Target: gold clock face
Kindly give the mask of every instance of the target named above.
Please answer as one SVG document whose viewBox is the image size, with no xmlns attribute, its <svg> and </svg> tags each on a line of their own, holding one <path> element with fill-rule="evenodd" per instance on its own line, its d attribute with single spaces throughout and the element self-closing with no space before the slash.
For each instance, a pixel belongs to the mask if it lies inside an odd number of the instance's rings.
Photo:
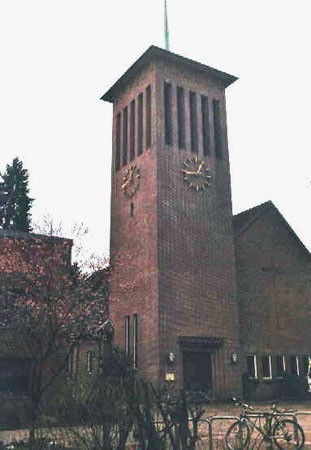
<svg viewBox="0 0 311 450">
<path fill-rule="evenodd" d="M 207 187 L 211 185 L 210 182 L 211 177 L 209 174 L 209 170 L 206 162 L 202 160 L 196 156 L 191 156 L 183 163 L 183 167 L 181 171 L 183 175 L 183 179 L 187 182 L 190 187 L 196 191 L 202 191 Z"/>
<path fill-rule="evenodd" d="M 121 187 L 122 191 L 123 189 L 124 195 L 128 198 L 132 198 L 135 194 L 139 187 L 140 176 L 140 172 L 138 167 L 134 164 L 130 164 L 132 165 L 125 171 L 125 173 Z"/>
</svg>

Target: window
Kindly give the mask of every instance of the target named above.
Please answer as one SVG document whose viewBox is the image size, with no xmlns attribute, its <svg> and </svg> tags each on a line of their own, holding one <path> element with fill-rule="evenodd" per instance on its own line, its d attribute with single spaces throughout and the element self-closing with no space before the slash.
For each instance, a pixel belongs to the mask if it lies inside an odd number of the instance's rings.
<svg viewBox="0 0 311 450">
<path fill-rule="evenodd" d="M 191 151 L 195 153 L 199 152 L 198 151 L 198 144 L 197 123 L 197 104 L 196 93 L 194 92 L 190 92 L 189 94 L 190 106 L 190 121 L 191 141 Z"/>
<path fill-rule="evenodd" d="M 128 142 L 128 109 L 126 106 L 123 111 L 123 160 L 122 158 L 123 165 L 126 165 L 127 163 Z"/>
<path fill-rule="evenodd" d="M 137 363 L 138 361 L 138 318 L 137 314 L 134 314 L 133 317 L 133 365 L 134 369 L 137 369 L 138 365 Z"/>
<path fill-rule="evenodd" d="M 178 144 L 179 148 L 185 148 L 185 117 L 184 110 L 185 112 L 184 103 L 184 89 L 181 87 L 177 87 L 177 102 L 178 134 Z"/>
<path fill-rule="evenodd" d="M 88 351 L 86 354 L 87 364 L 87 370 L 89 374 L 90 372 L 90 375 L 93 371 L 93 353 L 92 351 Z"/>
<path fill-rule="evenodd" d="M 67 372 L 69 377 L 73 380 L 76 378 L 78 367 L 79 353 L 79 349 L 78 345 L 75 345 L 72 349 L 68 357 L 68 361 Z"/>
<path fill-rule="evenodd" d="M 277 355 L 275 359 L 276 367 L 276 375 L 278 379 L 282 379 L 284 377 L 286 369 L 285 360 L 285 356 L 283 355 Z"/>
<path fill-rule="evenodd" d="M 28 360 L 20 359 L 12 359 L 0 358 L 0 395 L 7 394 L 11 395 L 14 394 L 21 395 L 28 394 L 29 392 L 30 373 L 29 372 L 30 363 Z"/>
<path fill-rule="evenodd" d="M 257 360 L 256 355 L 248 355 L 247 358 L 247 374 L 249 378 L 253 379 L 257 379 L 258 377 L 257 364 Z"/>
<path fill-rule="evenodd" d="M 146 148 L 150 148 L 151 146 L 151 86 L 149 85 L 146 89 Z"/>
<path fill-rule="evenodd" d="M 203 150 L 204 156 L 206 156 L 210 155 L 210 150 L 209 129 L 209 116 L 208 97 L 203 95 L 201 97 L 201 102 L 202 124 L 202 128 L 203 146 Z"/>
<path fill-rule="evenodd" d="M 128 357 L 130 354 L 130 316 L 125 316 L 125 352 Z"/>
<path fill-rule="evenodd" d="M 140 156 L 143 152 L 143 95 L 141 92 L 138 97 L 138 153 Z"/>
<path fill-rule="evenodd" d="M 311 364 L 311 357 L 309 356 L 303 356 L 303 371 L 305 372 L 303 372 L 306 377 L 310 371 L 311 367 L 310 368 Z"/>
<path fill-rule="evenodd" d="M 165 136 L 165 144 L 168 145 L 172 145 L 173 141 L 172 137 L 172 88 L 171 84 L 165 82 L 164 85 L 164 114 Z"/>
<path fill-rule="evenodd" d="M 264 380 L 271 380 L 272 378 L 272 372 L 271 359 L 271 355 L 263 355 L 262 358 L 262 376 Z"/>
<path fill-rule="evenodd" d="M 296 356 L 290 356 L 290 373 L 295 376 L 299 376 L 299 363 L 298 356 L 294 355 Z"/>
<path fill-rule="evenodd" d="M 120 169 L 120 163 L 121 157 L 120 159 L 121 147 L 121 115 L 120 112 L 117 116 L 116 121 L 116 145 L 115 164 L 115 169 L 116 171 Z"/>
<path fill-rule="evenodd" d="M 222 159 L 222 140 L 221 125 L 220 108 L 220 104 L 218 100 L 213 100 L 213 112 L 214 132 L 214 136 L 215 152 L 216 158 L 221 159 Z"/>
<path fill-rule="evenodd" d="M 132 100 L 130 106 L 130 160 L 133 160 L 135 157 L 135 100 Z"/>
<path fill-rule="evenodd" d="M 134 205 L 133 201 L 130 205 L 130 217 L 133 217 L 134 215 Z"/>
</svg>

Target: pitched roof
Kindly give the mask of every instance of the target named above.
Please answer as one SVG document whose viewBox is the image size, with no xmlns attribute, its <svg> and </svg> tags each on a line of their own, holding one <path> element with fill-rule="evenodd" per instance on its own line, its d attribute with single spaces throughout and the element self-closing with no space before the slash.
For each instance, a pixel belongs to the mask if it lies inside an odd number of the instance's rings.
<svg viewBox="0 0 311 450">
<path fill-rule="evenodd" d="M 113 102 L 116 97 L 116 94 L 130 81 L 152 60 L 156 60 L 163 59 L 172 63 L 176 63 L 180 65 L 187 66 L 192 69 L 197 70 L 212 78 L 219 80 L 224 85 L 222 86 L 227 87 L 238 79 L 237 77 L 218 70 L 211 67 L 163 49 L 156 46 L 150 46 L 143 54 L 141 57 L 137 59 L 134 63 L 101 98 L 103 101 Z"/>
<path fill-rule="evenodd" d="M 311 256 L 310 252 L 305 246 L 291 227 L 273 203 L 272 201 L 268 201 L 261 204 L 240 213 L 235 215 L 233 218 L 233 224 L 235 237 L 237 237 L 250 227 L 255 221 L 257 221 L 264 212 L 271 208 L 277 215 L 280 220 L 285 226 L 298 244 L 306 252 Z"/>
<path fill-rule="evenodd" d="M 25 232 L 20 231 L 11 229 L 1 229 L 0 227 L 0 239 L 2 238 L 23 239 L 28 240 L 35 239 L 39 239 L 52 242 L 58 240 L 67 241 L 72 243 L 73 241 L 72 239 L 63 237 L 40 234 Z"/>
</svg>

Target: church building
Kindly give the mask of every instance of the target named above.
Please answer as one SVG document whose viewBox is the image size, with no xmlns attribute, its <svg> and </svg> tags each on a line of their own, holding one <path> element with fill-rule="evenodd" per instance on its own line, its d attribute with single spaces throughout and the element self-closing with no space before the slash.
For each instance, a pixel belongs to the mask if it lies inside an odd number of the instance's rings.
<svg viewBox="0 0 311 450">
<path fill-rule="evenodd" d="M 269 202 L 233 217 L 232 212 L 230 173 L 228 148 L 225 89 L 236 81 L 236 77 L 152 45 L 101 98 L 113 104 L 113 144 L 111 210 L 111 273 L 109 314 L 115 329 L 115 344 L 131 356 L 134 366 L 146 377 L 155 383 L 169 382 L 176 388 L 205 391 L 211 398 L 224 399 L 240 393 L 245 387 L 255 395 L 272 397 L 288 370 L 298 378 L 304 376 L 311 352 L 311 333 L 308 329 L 311 311 L 310 254 L 273 204 Z"/>
</svg>

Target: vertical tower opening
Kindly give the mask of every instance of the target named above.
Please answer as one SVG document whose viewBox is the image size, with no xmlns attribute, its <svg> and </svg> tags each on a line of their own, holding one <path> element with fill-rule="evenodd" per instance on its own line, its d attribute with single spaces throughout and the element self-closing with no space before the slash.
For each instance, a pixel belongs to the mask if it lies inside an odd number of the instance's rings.
<svg viewBox="0 0 311 450">
<path fill-rule="evenodd" d="M 149 85 L 146 89 L 146 148 L 150 148 L 151 146 L 151 117 L 152 119 L 151 112 L 151 85 Z"/>
<path fill-rule="evenodd" d="M 189 95 L 190 105 L 190 119 L 191 141 L 191 151 L 195 153 L 199 152 L 198 151 L 198 142 L 197 121 L 197 104 L 196 93 L 191 91 L 190 91 Z"/>
<path fill-rule="evenodd" d="M 115 169 L 117 172 L 120 168 L 121 156 L 121 115 L 122 114 L 118 113 L 116 119 L 116 144 L 115 163 Z"/>
<path fill-rule="evenodd" d="M 135 100 L 132 100 L 130 106 L 130 160 L 132 161 L 135 157 Z"/>
<path fill-rule="evenodd" d="M 214 136 L 215 152 L 216 158 L 221 159 L 222 159 L 222 140 L 221 127 L 220 106 L 219 100 L 214 99 L 213 102 L 213 112 L 214 132 Z"/>
<path fill-rule="evenodd" d="M 143 106 L 143 95 L 141 92 L 138 97 L 138 153 L 140 156 L 143 152 Z"/>
<path fill-rule="evenodd" d="M 165 82 L 164 85 L 164 111 L 165 133 L 165 144 L 168 145 L 172 145 L 172 91 L 172 87 L 170 83 Z"/>
<path fill-rule="evenodd" d="M 178 130 L 178 145 L 180 149 L 185 148 L 185 120 L 184 99 L 184 89 L 181 87 L 177 87 L 177 108 Z"/>
<path fill-rule="evenodd" d="M 127 156 L 128 150 L 128 107 L 125 107 L 123 111 L 123 156 L 122 160 L 124 166 L 125 165 L 127 164 L 127 160 L 128 154 Z"/>
<path fill-rule="evenodd" d="M 203 148 L 203 152 L 204 156 L 209 156 L 210 154 L 210 148 L 209 127 L 209 116 L 208 97 L 203 95 L 201 97 L 201 102 L 202 122 L 202 126 Z"/>
</svg>

